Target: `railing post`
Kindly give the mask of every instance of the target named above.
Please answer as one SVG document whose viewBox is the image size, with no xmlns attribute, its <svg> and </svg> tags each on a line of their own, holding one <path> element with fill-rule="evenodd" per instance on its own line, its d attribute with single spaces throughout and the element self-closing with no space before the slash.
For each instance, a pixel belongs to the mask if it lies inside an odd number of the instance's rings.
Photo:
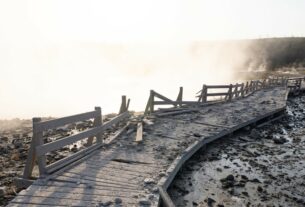
<svg viewBox="0 0 305 207">
<path fill-rule="evenodd" d="M 126 95 L 122 96 L 122 100 L 119 112 L 119 114 L 124 113 L 126 110 L 127 103 L 126 102 L 126 96 L 124 96 Z"/>
<path fill-rule="evenodd" d="M 131 99 L 128 99 L 126 107 L 126 111 L 128 111 L 129 110 L 130 100 Z"/>
<path fill-rule="evenodd" d="M 32 119 L 33 123 L 33 137 L 36 147 L 37 147 L 44 144 L 43 137 L 43 131 L 38 131 L 36 126 L 37 123 L 41 122 L 41 118 L 34 118 Z M 37 160 L 39 169 L 40 177 L 44 176 L 46 173 L 46 155 L 39 155 L 41 156 L 37 156 Z M 36 149 L 35 150 L 36 152 Z"/>
<path fill-rule="evenodd" d="M 154 91 L 152 90 L 150 91 L 151 95 L 150 106 L 150 113 L 153 113 L 154 111 Z"/>
<path fill-rule="evenodd" d="M 243 99 L 244 95 L 244 83 L 242 83 L 241 88 L 241 96 Z"/>
<path fill-rule="evenodd" d="M 145 110 L 144 115 L 148 115 L 148 114 L 153 112 L 154 110 L 154 91 L 152 90 L 150 90 L 150 94 Z"/>
<path fill-rule="evenodd" d="M 100 107 L 96 107 L 94 108 L 98 115 L 99 116 L 97 116 L 94 118 L 93 127 L 98 127 L 102 125 L 102 114 L 101 109 Z M 92 136 L 88 138 L 87 142 L 87 146 L 91 146 L 93 142 L 94 137 Z M 102 140 L 101 134 L 97 134 L 96 137 L 96 142 L 100 142 L 101 144 Z"/>
<path fill-rule="evenodd" d="M 232 89 L 233 85 L 231 83 L 228 91 L 228 100 L 231 101 L 232 101 Z"/>
<path fill-rule="evenodd" d="M 95 112 L 96 110 L 99 115 L 97 117 L 96 116 L 94 120 L 94 124 L 95 126 L 93 127 L 98 127 L 102 126 L 102 114 L 101 107 L 95 107 Z M 102 143 L 102 133 L 98 133 L 96 136 L 96 142 L 101 143 Z M 126 100 L 126 95 L 125 97 L 125 102 Z"/>
<path fill-rule="evenodd" d="M 249 90 L 249 82 L 247 80 L 245 88 L 245 93 L 247 94 Z"/>
<path fill-rule="evenodd" d="M 23 178 L 26 179 L 30 179 L 32 175 L 33 167 L 34 169 L 35 162 L 37 158 L 36 153 L 36 143 L 37 143 L 35 139 L 34 132 L 33 134 L 30 147 L 29 150 L 28 155 L 25 166 L 23 174 Z M 33 119 L 33 124 L 34 126 L 34 117 Z M 37 118 L 35 120 L 36 121 L 39 119 Z"/>
<path fill-rule="evenodd" d="M 180 87 L 179 90 L 179 92 L 176 100 L 177 102 L 182 102 L 183 92 L 183 87 Z M 181 106 L 183 105 L 180 103 L 177 104 Z"/>
<path fill-rule="evenodd" d="M 235 98 L 233 97 L 237 98 L 238 96 L 238 83 L 236 83 L 235 86 L 232 98 Z"/>
<path fill-rule="evenodd" d="M 207 102 L 207 86 L 205 85 L 203 85 L 202 94 L 202 102 L 205 103 Z"/>
</svg>

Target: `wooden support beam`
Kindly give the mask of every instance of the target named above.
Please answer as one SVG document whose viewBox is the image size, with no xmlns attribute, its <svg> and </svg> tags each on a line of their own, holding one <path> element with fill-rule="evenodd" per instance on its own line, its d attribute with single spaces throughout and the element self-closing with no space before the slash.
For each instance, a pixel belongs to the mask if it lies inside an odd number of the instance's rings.
<svg viewBox="0 0 305 207">
<path fill-rule="evenodd" d="M 244 97 L 244 83 L 242 83 L 241 90 L 241 97 Z"/>
<path fill-rule="evenodd" d="M 98 127 L 102 125 L 102 117 L 101 108 L 99 107 L 95 107 L 95 111 L 100 115 L 96 117 L 95 117 L 93 122 L 93 126 L 96 127 Z M 87 141 L 87 145 L 86 143 L 87 146 L 91 146 L 93 142 L 94 136 L 90 136 Z M 97 140 L 96 141 L 102 142 L 101 135 L 102 134 L 100 134 L 96 136 Z"/>
<path fill-rule="evenodd" d="M 119 112 L 119 114 L 126 112 L 126 104 L 127 106 L 126 100 L 126 96 L 124 96 L 126 95 L 122 96 L 122 100 Z"/>
<path fill-rule="evenodd" d="M 153 90 L 150 90 L 150 93 L 149 98 L 147 102 L 146 109 L 145 107 L 144 115 L 147 115 L 153 111 L 151 108 L 153 104 L 153 100 L 154 92 Z"/>
<path fill-rule="evenodd" d="M 33 118 L 33 139 L 34 139 L 36 144 L 36 148 L 44 144 L 43 137 L 43 131 L 41 131 L 37 129 L 37 123 L 41 122 L 41 118 Z M 46 173 L 46 157 L 44 153 L 43 155 L 37 156 L 37 160 L 39 169 L 40 176 L 44 176 Z M 36 153 L 37 153 L 36 149 L 35 152 Z"/>
<path fill-rule="evenodd" d="M 136 141 L 137 142 L 141 142 L 143 139 L 143 126 L 142 121 L 140 122 L 138 122 L 137 126 Z"/>
<path fill-rule="evenodd" d="M 231 83 L 228 91 L 228 101 L 232 101 L 232 90 L 233 86 Z"/>
<path fill-rule="evenodd" d="M 154 111 L 154 99 L 155 93 L 152 89 L 151 91 L 150 94 L 151 92 L 150 106 L 150 113 L 153 113 Z"/>
<path fill-rule="evenodd" d="M 180 87 L 179 90 L 179 92 L 176 100 L 177 102 L 182 102 L 183 92 L 183 87 Z M 181 103 L 177 105 L 183 106 L 182 105 L 182 104 Z"/>
<path fill-rule="evenodd" d="M 169 104 L 173 104 L 175 106 L 177 105 L 174 103 L 175 102 L 170 99 L 154 91 L 154 96 L 169 103 Z"/>
<path fill-rule="evenodd" d="M 36 153 L 36 146 L 37 142 L 36 140 L 36 136 L 33 132 L 33 136 L 31 142 L 30 148 L 28 154 L 28 155 L 25 166 L 23 174 L 23 178 L 26 179 L 30 179 L 32 175 L 33 167 L 34 169 L 35 162 L 37 158 Z M 33 118 L 33 128 L 34 126 L 34 122 L 38 122 L 42 120 L 39 118 Z"/>
<path fill-rule="evenodd" d="M 245 88 L 245 94 L 247 94 L 249 90 L 249 82 L 247 80 Z"/>
<path fill-rule="evenodd" d="M 208 90 L 206 85 L 203 85 L 202 94 L 202 102 L 205 103 L 207 102 L 207 92 L 208 94 L 207 90 Z"/>
<path fill-rule="evenodd" d="M 233 93 L 233 97 L 237 98 L 238 96 L 238 85 L 236 83 L 235 88 Z"/>
<path fill-rule="evenodd" d="M 160 117 L 172 115 L 176 115 L 186 113 L 190 113 L 195 111 L 199 111 L 198 110 L 192 109 L 193 110 L 189 109 L 184 109 L 186 110 L 175 111 L 171 112 L 167 112 L 156 114 L 157 117 Z"/>
<path fill-rule="evenodd" d="M 128 99 L 126 107 L 126 111 L 128 111 L 129 110 L 130 100 L 131 99 Z"/>
</svg>

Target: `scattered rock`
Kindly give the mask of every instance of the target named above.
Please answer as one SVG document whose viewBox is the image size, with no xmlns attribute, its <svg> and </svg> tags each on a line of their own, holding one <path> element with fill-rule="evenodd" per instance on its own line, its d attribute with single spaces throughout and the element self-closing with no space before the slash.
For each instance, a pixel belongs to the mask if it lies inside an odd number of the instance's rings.
<svg viewBox="0 0 305 207">
<path fill-rule="evenodd" d="M 258 186 L 257 189 L 258 192 L 262 192 L 263 190 L 264 189 L 260 186 Z"/>
<path fill-rule="evenodd" d="M 139 205 L 143 205 L 147 206 L 151 205 L 151 202 L 149 200 L 145 199 L 141 199 L 140 201 L 139 199 Z"/>
<path fill-rule="evenodd" d="M 144 181 L 145 184 L 152 184 L 156 182 L 151 178 L 145 178 Z"/>
<path fill-rule="evenodd" d="M 121 204 L 122 203 L 122 199 L 120 198 L 115 198 L 115 200 L 114 200 L 116 204 Z"/>
<path fill-rule="evenodd" d="M 274 143 L 277 144 L 283 144 L 289 141 L 282 136 L 276 135 L 274 135 L 273 138 Z"/>
<path fill-rule="evenodd" d="M 107 202 L 103 202 L 99 203 L 99 206 L 102 207 L 107 207 L 111 205 L 112 205 L 113 202 L 111 201 L 105 201 Z"/>
<path fill-rule="evenodd" d="M 215 200 L 211 198 L 207 198 L 207 202 L 208 206 L 212 206 L 213 204 L 213 203 L 217 202 Z"/>
<path fill-rule="evenodd" d="M 235 180 L 233 175 L 231 174 L 227 176 L 227 177 L 220 180 L 222 183 L 222 187 L 225 189 L 235 186 L 234 185 Z"/>
</svg>

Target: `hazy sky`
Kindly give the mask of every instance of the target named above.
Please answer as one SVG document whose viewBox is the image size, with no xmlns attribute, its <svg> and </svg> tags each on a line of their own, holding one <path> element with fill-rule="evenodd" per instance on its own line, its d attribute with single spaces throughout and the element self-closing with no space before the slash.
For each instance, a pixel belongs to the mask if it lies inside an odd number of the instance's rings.
<svg viewBox="0 0 305 207">
<path fill-rule="evenodd" d="M 26 0 L 0 0 L 0 38 L 1 44 L 8 43 L 36 44 L 67 41 L 114 42 L 161 41 L 176 41 L 213 39 L 249 38 L 283 36 L 305 36 L 305 0 L 183 0 L 110 0 L 38 0 L 34 1 Z"/>
<path fill-rule="evenodd" d="M 120 95 L 125 94 L 132 96 L 133 100 L 131 106 L 137 110 L 144 109 L 145 103 L 149 89 L 153 88 L 162 90 L 166 86 L 168 93 L 178 91 L 180 85 L 188 85 L 190 91 L 195 91 L 210 74 L 210 68 L 206 62 L 195 61 L 184 52 L 183 48 L 175 44 L 186 44 L 196 40 L 229 39 L 290 36 L 305 36 L 305 0 L 215 0 L 153 0 L 149 1 L 143 0 L 37 0 L 0 0 L 0 118 L 13 117 L 26 117 L 51 115 L 58 116 L 90 110 L 97 105 L 101 106 L 108 113 L 119 109 Z M 227 78 L 228 74 L 218 71 L 220 80 Z M 134 43 L 142 43 L 142 47 L 137 47 Z"/>
</svg>

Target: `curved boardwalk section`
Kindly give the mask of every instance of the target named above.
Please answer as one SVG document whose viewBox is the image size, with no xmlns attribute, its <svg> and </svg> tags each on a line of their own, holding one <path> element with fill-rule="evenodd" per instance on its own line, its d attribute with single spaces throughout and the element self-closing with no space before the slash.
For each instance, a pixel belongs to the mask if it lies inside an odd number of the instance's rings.
<svg viewBox="0 0 305 207">
<path fill-rule="evenodd" d="M 254 93 L 246 98 L 233 100 L 234 101 L 197 108 L 191 112 L 172 116 L 159 117 L 151 115 L 143 120 L 143 141 L 135 142 L 136 132 L 129 130 L 120 136 L 110 144 L 102 146 L 89 157 L 81 162 L 76 163 L 47 177 L 36 180 L 28 189 L 21 191 L 17 197 L 11 201 L 10 206 L 130 206 L 158 206 L 160 202 L 160 190 L 166 190 L 181 165 L 181 160 L 187 154 L 187 150 L 198 150 L 199 143 L 209 142 L 227 133 L 231 133 L 238 128 L 248 125 L 273 114 L 282 112 L 286 106 L 286 87 L 281 87 L 269 89 L 263 89 Z"/>
</svg>

